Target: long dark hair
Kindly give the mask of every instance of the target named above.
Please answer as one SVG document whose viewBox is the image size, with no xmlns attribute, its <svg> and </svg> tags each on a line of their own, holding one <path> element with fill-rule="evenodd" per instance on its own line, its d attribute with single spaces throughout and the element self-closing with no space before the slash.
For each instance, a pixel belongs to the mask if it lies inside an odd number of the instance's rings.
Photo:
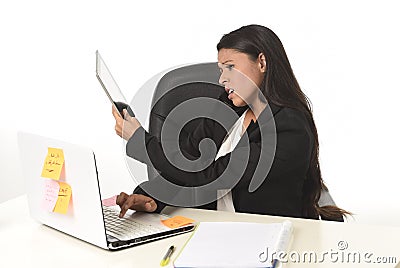
<svg viewBox="0 0 400 268">
<path fill-rule="evenodd" d="M 254 61 L 258 58 L 260 53 L 264 54 L 266 59 L 267 69 L 265 77 L 260 89 L 268 101 L 278 106 L 294 108 L 305 113 L 308 117 L 314 138 L 314 144 L 307 178 L 304 183 L 303 190 L 303 211 L 302 213 L 305 218 L 316 218 L 320 217 L 326 219 L 341 220 L 348 212 L 335 206 L 329 206 L 319 207 L 318 202 L 320 198 L 322 189 L 327 189 L 322 179 L 319 162 L 319 146 L 317 130 L 314 121 L 310 101 L 302 91 L 296 79 L 283 46 L 279 38 L 273 31 L 266 27 L 258 25 L 248 25 L 240 28 L 230 33 L 223 36 L 217 46 L 217 50 L 226 49 L 232 49 L 246 54 Z"/>
</svg>

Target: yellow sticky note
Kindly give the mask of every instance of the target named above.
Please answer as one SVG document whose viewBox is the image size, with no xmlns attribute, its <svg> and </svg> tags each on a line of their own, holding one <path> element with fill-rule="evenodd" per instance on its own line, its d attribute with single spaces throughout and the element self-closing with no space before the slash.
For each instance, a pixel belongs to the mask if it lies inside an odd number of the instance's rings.
<svg viewBox="0 0 400 268">
<path fill-rule="evenodd" d="M 68 210 L 68 206 L 71 198 L 72 192 L 71 186 L 64 182 L 58 182 L 60 186 L 60 187 L 56 204 L 53 211 L 57 213 L 66 214 Z"/>
<path fill-rule="evenodd" d="M 63 168 L 64 166 L 64 154 L 62 149 L 48 147 L 48 153 L 45 160 L 41 176 L 47 178 L 53 179 L 55 180 L 59 180 L 64 170 Z"/>
<path fill-rule="evenodd" d="M 180 216 L 175 216 L 173 217 L 165 220 L 161 220 L 162 223 L 166 226 L 170 228 L 176 228 L 196 222 L 194 220 L 186 217 Z"/>
</svg>

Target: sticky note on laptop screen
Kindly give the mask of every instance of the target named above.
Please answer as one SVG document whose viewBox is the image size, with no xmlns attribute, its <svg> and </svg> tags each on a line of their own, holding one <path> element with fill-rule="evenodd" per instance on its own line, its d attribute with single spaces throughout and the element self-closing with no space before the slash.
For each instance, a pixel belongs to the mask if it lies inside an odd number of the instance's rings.
<svg viewBox="0 0 400 268">
<path fill-rule="evenodd" d="M 44 210 L 49 212 L 53 212 L 55 206 L 58 198 L 60 187 L 59 183 L 57 181 L 49 179 L 45 179 L 44 189 L 44 193 L 42 203 L 42 207 Z"/>
<path fill-rule="evenodd" d="M 59 192 L 58 194 L 58 198 L 54 208 L 54 212 L 62 214 L 66 214 L 68 212 L 68 208 L 70 201 L 72 193 L 72 191 L 71 186 L 64 182 L 58 182 L 60 186 Z"/>
<path fill-rule="evenodd" d="M 117 196 L 118 195 L 115 195 L 109 198 L 105 199 L 102 200 L 102 205 L 105 206 L 114 206 L 118 204 L 116 204 Z"/>
<path fill-rule="evenodd" d="M 51 179 L 58 180 L 64 176 L 64 154 L 62 149 L 54 148 L 49 147 L 47 155 L 45 159 L 41 175 L 42 177 Z"/>
</svg>

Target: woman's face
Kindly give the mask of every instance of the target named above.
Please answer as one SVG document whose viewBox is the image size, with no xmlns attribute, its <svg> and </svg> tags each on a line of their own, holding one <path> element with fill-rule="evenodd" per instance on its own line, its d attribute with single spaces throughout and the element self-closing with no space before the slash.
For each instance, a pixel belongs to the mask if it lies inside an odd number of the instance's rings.
<svg viewBox="0 0 400 268">
<path fill-rule="evenodd" d="M 224 85 L 229 98 L 235 106 L 239 107 L 254 103 L 257 99 L 259 90 L 265 75 L 266 69 L 265 57 L 261 52 L 258 58 L 254 61 L 246 54 L 233 49 L 221 49 L 218 53 L 218 64 L 221 74 L 219 81 L 220 84 Z"/>
</svg>

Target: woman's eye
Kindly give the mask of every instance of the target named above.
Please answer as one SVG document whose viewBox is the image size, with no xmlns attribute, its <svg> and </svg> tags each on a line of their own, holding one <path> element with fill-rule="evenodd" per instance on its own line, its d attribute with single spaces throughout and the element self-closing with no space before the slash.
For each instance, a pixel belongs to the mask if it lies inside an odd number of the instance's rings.
<svg viewBox="0 0 400 268">
<path fill-rule="evenodd" d="M 228 65 L 225 65 L 224 68 L 228 69 L 230 72 L 234 67 L 234 65 L 232 64 Z M 219 68 L 220 73 L 222 74 L 223 72 L 223 68 Z"/>
</svg>

